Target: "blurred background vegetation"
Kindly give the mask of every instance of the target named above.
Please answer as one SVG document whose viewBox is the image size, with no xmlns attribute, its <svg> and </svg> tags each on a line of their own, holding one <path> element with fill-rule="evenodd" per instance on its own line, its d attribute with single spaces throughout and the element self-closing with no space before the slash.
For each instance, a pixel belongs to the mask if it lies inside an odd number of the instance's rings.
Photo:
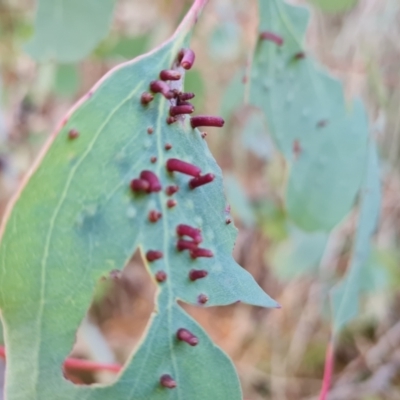
<svg viewBox="0 0 400 400">
<path fill-rule="evenodd" d="M 204 327 L 216 343 L 232 357 L 238 370 L 247 400 L 276 399 L 314 399 L 320 390 L 326 349 L 331 330 L 328 299 L 329 289 L 347 270 L 354 238 L 357 210 L 351 213 L 331 234 L 303 232 L 289 221 L 285 212 L 284 193 L 287 173 L 284 160 L 270 139 L 267 122 L 259 111 L 244 103 L 244 72 L 257 37 L 258 13 L 256 2 L 247 0 L 210 0 L 195 31 L 192 44 L 197 56 L 195 66 L 186 76 L 185 90 L 196 92 L 194 102 L 197 113 L 221 114 L 227 121 L 223 130 L 210 129 L 206 140 L 224 173 L 226 192 L 239 232 L 234 254 L 237 261 L 252 274 L 263 288 L 283 305 L 281 310 L 267 310 L 241 305 L 209 309 L 184 306 Z M 343 82 L 346 96 L 360 95 L 368 109 L 372 133 L 378 143 L 381 159 L 383 199 L 380 222 L 369 261 L 363 270 L 361 307 L 359 317 L 342 332 L 335 353 L 335 367 L 330 400 L 351 399 L 400 399 L 400 271 L 399 267 L 400 195 L 399 167 L 400 151 L 400 0 L 298 0 L 293 3 L 309 6 L 312 11 L 307 37 L 307 49 L 322 65 Z M 103 31 L 98 45 L 86 56 L 75 54 L 73 48 L 67 60 L 50 60 L 38 52 L 33 39 L 36 4 L 29 0 L 0 0 L 0 62 L 1 84 L 0 131 L 0 215 L 51 132 L 72 104 L 88 91 L 95 82 L 114 66 L 152 49 L 169 37 L 192 2 L 183 0 L 117 0 L 109 32 Z M 152 309 L 156 290 L 136 254 L 121 274 L 115 273 L 101 282 L 87 317 L 80 328 L 72 355 L 106 362 L 125 362 L 143 334 Z M 93 374 L 66 371 L 67 377 L 76 383 L 112 382 L 117 376 L 105 372 Z M 81 27 L 76 31 L 83 36 L 91 34 Z"/>
</svg>

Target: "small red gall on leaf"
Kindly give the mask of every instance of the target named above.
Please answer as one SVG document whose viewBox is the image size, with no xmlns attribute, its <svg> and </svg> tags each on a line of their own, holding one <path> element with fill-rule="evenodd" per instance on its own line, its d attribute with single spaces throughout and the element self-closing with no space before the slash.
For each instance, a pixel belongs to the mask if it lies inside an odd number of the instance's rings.
<svg viewBox="0 0 400 400">
<path fill-rule="evenodd" d="M 150 163 L 155 163 L 157 161 L 157 157 L 153 156 L 154 157 L 151 157 L 150 161 L 152 162 Z"/>
<path fill-rule="evenodd" d="M 162 216 L 161 212 L 160 212 L 156 210 L 151 210 L 148 215 L 148 218 L 151 223 L 156 223 Z"/>
<path fill-rule="evenodd" d="M 207 135 L 207 132 L 202 132 L 201 135 L 203 139 L 205 139 Z"/>
<path fill-rule="evenodd" d="M 169 143 L 165 144 L 164 148 L 165 146 L 165 150 L 167 150 L 167 151 L 171 149 L 172 147 L 173 146 Z"/>
<path fill-rule="evenodd" d="M 227 225 L 231 224 L 232 220 L 230 218 L 226 218 L 225 222 L 226 222 Z"/>
<path fill-rule="evenodd" d="M 190 251 L 190 257 L 194 259 L 203 257 L 207 258 L 210 258 L 214 256 L 213 252 L 211 250 L 202 248 L 197 248 Z"/>
<path fill-rule="evenodd" d="M 149 182 L 143 179 L 133 179 L 130 184 L 131 190 L 135 192 L 143 191 L 148 192 L 150 188 L 150 186 Z"/>
<path fill-rule="evenodd" d="M 185 342 L 191 346 L 196 346 L 199 342 L 198 338 L 192 333 L 188 330 L 184 328 L 180 328 L 177 332 L 176 335 L 177 339 L 181 341 Z"/>
<path fill-rule="evenodd" d="M 176 387 L 177 385 L 177 384 L 173 378 L 169 375 L 167 374 L 165 374 L 160 377 L 160 382 L 161 386 L 166 387 L 164 388 L 172 389 Z"/>
<path fill-rule="evenodd" d="M 301 52 L 296 53 L 293 57 L 294 60 L 300 60 L 305 58 L 306 56 L 306 54 L 305 53 L 301 51 Z"/>
<path fill-rule="evenodd" d="M 318 121 L 317 126 L 319 128 L 325 127 L 328 123 L 329 122 L 325 119 Z"/>
<path fill-rule="evenodd" d="M 168 185 L 165 191 L 165 192 L 168 196 L 172 196 L 174 194 L 179 191 L 179 186 L 175 185 L 170 185 L 169 187 Z"/>
<path fill-rule="evenodd" d="M 191 250 L 193 250 L 197 248 L 198 247 L 198 243 L 189 240 L 179 239 L 176 246 L 178 251 Z"/>
<path fill-rule="evenodd" d="M 195 59 L 195 53 L 190 49 L 182 49 L 179 53 L 178 55 L 178 59 L 182 67 L 187 70 L 191 69 L 194 63 Z"/>
<path fill-rule="evenodd" d="M 71 140 L 77 139 L 79 136 L 79 132 L 75 129 L 70 129 L 68 133 L 68 138 Z"/>
<path fill-rule="evenodd" d="M 154 172 L 147 170 L 145 170 L 141 172 L 140 177 L 141 179 L 146 180 L 149 184 L 149 186 L 148 193 L 155 192 L 159 192 L 161 189 L 161 184 L 157 176 Z"/>
<path fill-rule="evenodd" d="M 193 99 L 195 96 L 195 94 L 191 92 L 187 92 L 185 93 L 180 93 L 178 96 L 181 101 L 185 101 Z"/>
<path fill-rule="evenodd" d="M 197 270 L 193 269 L 189 271 L 189 278 L 191 281 L 195 281 L 199 279 L 205 278 L 208 274 L 209 273 L 205 270 Z"/>
<path fill-rule="evenodd" d="M 201 304 L 205 304 L 207 303 L 209 299 L 207 295 L 203 294 L 200 294 L 198 297 L 198 302 Z"/>
<path fill-rule="evenodd" d="M 169 111 L 170 115 L 171 116 L 175 116 L 185 114 L 190 114 L 194 112 L 194 106 L 190 104 L 182 104 L 175 106 L 171 106 Z"/>
<path fill-rule="evenodd" d="M 153 94 L 152 94 L 148 92 L 143 92 L 141 96 L 141 103 L 144 105 L 146 105 L 150 103 L 154 98 Z"/>
<path fill-rule="evenodd" d="M 167 117 L 166 121 L 169 125 L 177 121 L 177 118 L 170 116 L 168 117 Z"/>
<path fill-rule="evenodd" d="M 147 133 L 150 134 L 151 134 L 155 131 L 154 130 L 152 127 L 148 127 L 147 129 Z"/>
<path fill-rule="evenodd" d="M 168 208 L 172 208 L 176 206 L 177 205 L 177 201 L 173 199 L 169 199 L 167 202 L 167 206 Z"/>
<path fill-rule="evenodd" d="M 152 262 L 162 258 L 163 257 L 163 253 L 161 251 L 153 250 L 149 250 L 146 254 L 146 259 L 150 262 Z"/>
<path fill-rule="evenodd" d="M 165 81 L 174 80 L 178 80 L 181 78 L 181 74 L 179 71 L 173 70 L 162 70 L 159 75 L 161 80 Z"/>
<path fill-rule="evenodd" d="M 279 46 L 282 46 L 284 42 L 283 38 L 280 36 L 270 31 L 264 31 L 259 34 L 260 40 L 264 40 L 272 42 Z"/>
<path fill-rule="evenodd" d="M 178 236 L 187 236 L 191 238 L 197 244 L 202 242 L 202 237 L 200 229 L 184 224 L 179 224 L 176 228 L 176 232 Z"/>
<path fill-rule="evenodd" d="M 198 187 L 212 182 L 215 178 L 214 174 L 210 173 L 205 174 L 205 175 L 194 178 L 189 181 L 189 187 L 192 189 L 194 189 Z"/>
<path fill-rule="evenodd" d="M 170 90 L 170 88 L 166 82 L 159 80 L 155 80 L 157 81 L 152 81 L 150 84 L 150 90 L 154 93 L 161 93 L 164 97 L 168 99 L 172 99 L 174 97 L 174 93 Z"/>
<path fill-rule="evenodd" d="M 174 158 L 172 158 L 167 160 L 166 167 L 169 172 L 178 172 L 195 177 L 199 176 L 201 173 L 201 169 L 198 167 L 194 165 L 181 160 Z"/>
<path fill-rule="evenodd" d="M 156 281 L 161 283 L 162 282 L 166 281 L 167 278 L 167 274 L 163 271 L 158 271 L 155 275 L 155 277 Z"/>
<path fill-rule="evenodd" d="M 208 127 L 223 127 L 225 122 L 223 118 L 217 116 L 199 115 L 197 116 L 191 117 L 190 121 L 193 129 L 197 127 L 207 126 Z"/>
<path fill-rule="evenodd" d="M 302 151 L 302 147 L 301 146 L 299 140 L 295 139 L 293 143 L 293 153 L 295 157 L 296 160 L 300 155 Z"/>
</svg>

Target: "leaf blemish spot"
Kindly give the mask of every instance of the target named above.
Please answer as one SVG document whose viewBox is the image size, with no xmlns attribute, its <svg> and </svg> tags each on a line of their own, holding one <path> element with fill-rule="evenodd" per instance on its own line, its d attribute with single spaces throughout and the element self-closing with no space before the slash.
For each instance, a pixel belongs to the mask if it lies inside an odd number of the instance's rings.
<svg viewBox="0 0 400 400">
<path fill-rule="evenodd" d="M 198 338 L 192 333 L 188 330 L 184 328 L 180 328 L 177 332 L 176 335 L 177 339 L 181 341 L 185 342 L 191 346 L 196 346 L 199 342 Z"/>
<path fill-rule="evenodd" d="M 177 205 L 177 201 L 173 199 L 169 199 L 167 202 L 167 206 L 168 208 L 172 208 L 176 206 Z"/>
<path fill-rule="evenodd" d="M 148 219 L 151 223 L 155 223 L 162 217 L 162 213 L 156 210 L 151 210 L 148 215 Z"/>
<path fill-rule="evenodd" d="M 144 92 L 141 96 L 141 103 L 144 105 L 146 105 L 150 103 L 154 98 L 154 97 L 151 93 L 147 92 Z"/>
<path fill-rule="evenodd" d="M 75 129 L 70 129 L 68 133 L 68 138 L 71 140 L 77 139 L 79 136 L 79 132 Z"/>
<path fill-rule="evenodd" d="M 191 281 L 195 281 L 199 279 L 205 278 L 208 274 L 209 273 L 205 270 L 197 270 L 193 269 L 189 271 L 189 278 Z"/>
<path fill-rule="evenodd" d="M 168 185 L 165 191 L 168 196 L 172 196 L 174 194 L 179 191 L 179 186 L 175 185 L 170 185 L 169 187 Z"/>
<path fill-rule="evenodd" d="M 166 281 L 167 277 L 167 274 L 163 271 L 158 271 L 155 275 L 155 277 L 156 281 L 160 283 Z"/>
<path fill-rule="evenodd" d="M 177 385 L 174 379 L 168 374 L 165 374 L 160 377 L 160 382 L 161 386 L 166 387 L 164 388 L 172 389 L 176 387 Z"/>
<path fill-rule="evenodd" d="M 150 134 L 151 134 L 155 131 L 154 130 L 152 127 L 148 127 L 147 129 L 147 133 Z"/>
<path fill-rule="evenodd" d="M 167 150 L 167 151 L 171 149 L 172 147 L 173 146 L 169 143 L 166 143 L 168 144 L 165 144 L 165 150 Z"/>
<path fill-rule="evenodd" d="M 318 121 L 317 126 L 319 128 L 325 127 L 328 123 L 329 122 L 325 119 L 321 119 L 323 120 Z"/>
<path fill-rule="evenodd" d="M 167 117 L 166 121 L 169 125 L 177 121 L 177 118 L 170 116 L 168 117 Z"/>
<path fill-rule="evenodd" d="M 226 218 L 226 221 L 225 221 L 227 225 L 231 224 L 232 220 L 230 218 Z"/>
<path fill-rule="evenodd" d="M 198 302 L 201 304 L 206 304 L 209 299 L 207 295 L 203 294 L 200 294 L 198 297 Z"/>
<path fill-rule="evenodd" d="M 157 161 L 157 157 L 153 156 L 154 157 L 151 157 L 150 161 L 152 162 L 150 163 L 155 163 Z"/>
</svg>

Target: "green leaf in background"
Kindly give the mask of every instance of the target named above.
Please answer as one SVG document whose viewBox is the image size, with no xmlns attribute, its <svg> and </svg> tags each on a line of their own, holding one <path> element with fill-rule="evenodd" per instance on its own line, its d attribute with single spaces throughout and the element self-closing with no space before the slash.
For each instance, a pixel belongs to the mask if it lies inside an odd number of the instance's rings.
<svg viewBox="0 0 400 400">
<path fill-rule="evenodd" d="M 2 239 L 0 245 L 0 309 L 5 331 L 7 356 L 6 400 L 83 400 L 167 400 L 242 399 L 239 381 L 231 361 L 211 341 L 204 331 L 178 304 L 178 300 L 195 305 L 212 306 L 239 302 L 275 308 L 278 304 L 262 291 L 250 274 L 237 264 L 231 254 L 236 236 L 234 225 L 226 223 L 226 203 L 223 193 L 222 173 L 197 129 L 192 129 L 187 116 L 170 125 L 166 123 L 171 103 L 159 94 L 147 106 L 141 105 L 141 94 L 149 89 L 149 83 L 158 77 L 160 70 L 174 66 L 183 74 L 186 70 L 176 65 L 177 53 L 189 44 L 190 31 L 206 1 L 197 0 L 174 36 L 151 53 L 119 66 L 108 74 L 76 105 L 52 138 L 30 178 L 16 198 L 11 212 L 2 227 Z M 84 317 L 93 295 L 97 281 L 111 270 L 123 268 L 136 250 L 140 250 L 149 273 L 159 288 L 155 309 L 145 336 L 117 382 L 111 386 L 75 386 L 63 378 L 62 364 L 74 344 L 76 329 Z M 177 224 L 187 224 L 201 229 L 202 247 L 212 251 L 213 257 L 191 259 L 187 251 L 177 252 Z M 210 183 L 192 190 L 187 175 L 167 172 L 166 161 L 171 158 L 182 159 L 199 167 L 203 173 L 214 173 L 215 179 Z M 151 170 L 158 178 L 163 190 L 150 193 L 133 193 L 130 188 L 131 179 L 139 177 L 143 170 Z M 177 339 L 177 330 L 186 328 L 199 339 L 198 345 L 193 347 Z M 165 374 L 171 375 L 177 385 L 173 390 L 160 385 L 160 378 Z M 193 269 L 209 273 L 203 279 L 191 280 L 188 274 Z M 178 185 L 180 189 L 172 198 L 164 191 L 169 185 Z M 150 250 L 162 252 L 156 260 L 148 260 Z M 180 81 L 173 84 L 176 89 L 183 89 Z M 175 207 L 170 207 L 170 200 L 176 200 Z M 165 143 L 170 143 L 173 147 L 166 150 Z"/>
<path fill-rule="evenodd" d="M 107 34 L 112 18 L 114 4 L 115 0 L 88 1 L 76 0 L 39 0 L 35 21 L 34 35 L 30 42 L 26 45 L 26 51 L 36 60 L 42 62 L 51 60 L 63 63 L 72 63 L 80 60 L 87 56 Z"/>
<path fill-rule="evenodd" d="M 266 128 L 265 119 L 263 114 L 259 112 L 251 112 L 247 119 L 243 128 L 242 135 L 242 143 L 244 147 L 250 150 L 259 157 L 264 160 L 270 159 L 274 151 L 274 146 L 270 138 L 266 133 L 267 129 Z"/>
<path fill-rule="evenodd" d="M 306 275 L 310 275 L 316 271 L 318 267 L 326 246 L 329 235 L 324 232 L 313 232 L 315 233 L 304 232 L 295 226 L 291 226 L 289 230 L 289 237 L 284 241 L 277 245 L 270 258 L 270 262 L 274 269 L 277 276 L 284 281 L 288 281 Z"/>
<path fill-rule="evenodd" d="M 240 26 L 235 22 L 231 21 L 227 21 L 217 25 L 210 37 L 209 44 L 208 48 L 213 59 L 226 62 L 235 60 L 240 54 L 241 50 L 241 31 Z"/>
<path fill-rule="evenodd" d="M 101 44 L 96 50 L 96 54 L 102 57 L 122 57 L 128 60 L 136 57 L 145 53 L 149 47 L 150 35 L 141 35 L 134 37 L 124 37 L 120 38 L 112 45 L 105 46 L 105 49 Z"/>
<path fill-rule="evenodd" d="M 355 6 L 358 2 L 358 0 L 309 0 L 310 3 L 319 8 L 324 12 L 329 13 L 342 13 L 350 10 L 355 7 Z"/>
<path fill-rule="evenodd" d="M 243 224 L 248 227 L 254 226 L 256 224 L 256 220 L 255 215 L 250 202 L 246 195 L 246 192 L 238 180 L 233 175 L 225 176 L 225 183 L 227 198 L 233 213 L 238 216 Z"/>
<path fill-rule="evenodd" d="M 380 212 L 381 200 L 380 175 L 377 151 L 375 144 L 372 139 L 369 148 L 368 162 L 365 174 L 364 182 L 362 187 L 360 212 L 353 253 L 348 270 L 344 278 L 331 290 L 331 299 L 333 315 L 333 325 L 334 333 L 338 333 L 345 325 L 358 315 L 359 305 L 359 296 L 363 286 L 363 282 L 365 275 L 364 269 L 368 262 L 370 257 L 371 245 L 371 240 L 376 228 Z"/>
<path fill-rule="evenodd" d="M 73 64 L 65 64 L 61 65 L 58 65 L 56 71 L 55 75 L 54 90 L 59 96 L 66 97 L 71 97 L 75 95 L 78 91 L 80 82 L 79 73 L 77 65 Z"/>
<path fill-rule="evenodd" d="M 289 215 L 298 226 L 305 230 L 330 230 L 345 217 L 353 205 L 361 183 L 367 150 L 368 126 L 364 108 L 359 100 L 349 105 L 345 102 L 342 85 L 325 72 L 320 70 L 304 51 L 302 43 L 306 28 L 309 14 L 306 9 L 289 5 L 280 0 L 259 1 L 261 15 L 259 32 L 271 31 L 283 39 L 282 47 L 271 41 L 260 39 L 257 44 L 251 73 L 250 102 L 264 111 L 269 129 L 278 147 L 288 162 L 290 170 L 286 198 L 286 203 Z"/>
</svg>

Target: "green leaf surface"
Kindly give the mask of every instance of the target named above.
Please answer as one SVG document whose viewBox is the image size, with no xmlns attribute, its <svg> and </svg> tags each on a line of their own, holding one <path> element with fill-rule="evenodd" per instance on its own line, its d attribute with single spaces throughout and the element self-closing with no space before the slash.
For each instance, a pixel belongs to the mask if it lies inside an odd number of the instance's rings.
<svg viewBox="0 0 400 400">
<path fill-rule="evenodd" d="M 334 333 L 338 332 L 348 323 L 358 315 L 359 305 L 359 297 L 361 290 L 365 288 L 362 282 L 366 276 L 368 280 L 370 271 L 366 272 L 364 269 L 369 262 L 371 249 L 371 238 L 375 231 L 379 216 L 381 201 L 380 176 L 378 158 L 375 143 L 371 140 L 369 147 L 368 161 L 361 196 L 361 202 L 359 219 L 352 258 L 347 272 L 344 278 L 331 290 L 331 299 L 333 314 L 333 323 Z"/>
<path fill-rule="evenodd" d="M 305 232 L 292 225 L 289 230 L 289 237 L 277 246 L 271 257 L 271 263 L 278 277 L 284 281 L 289 281 L 296 278 L 311 274 L 316 271 L 324 252 L 329 235 L 324 232 Z"/>
<path fill-rule="evenodd" d="M 330 230 L 345 217 L 353 205 L 361 183 L 367 150 L 368 131 L 367 120 L 363 106 L 360 100 L 348 105 L 345 101 L 341 84 L 324 71 L 320 70 L 304 51 L 303 40 L 308 21 L 309 14 L 306 9 L 289 5 L 279 0 L 259 1 L 260 13 L 260 32 L 269 31 L 279 35 L 283 40 L 283 45 L 279 46 L 272 41 L 258 40 L 253 62 L 250 86 L 250 102 L 265 112 L 269 129 L 278 147 L 283 154 L 289 166 L 289 174 L 286 197 L 286 204 L 289 215 L 298 226 L 305 230 Z"/>
<path fill-rule="evenodd" d="M 89 1 L 73 0 L 39 0 L 35 21 L 34 35 L 30 42 L 26 44 L 26 51 L 36 60 L 42 62 L 51 60 L 63 63 L 72 63 L 81 60 L 91 52 L 95 47 L 107 34 L 112 18 L 114 4 L 114 0 Z"/>
<path fill-rule="evenodd" d="M 309 2 L 317 7 L 323 11 L 327 13 L 342 13 L 350 10 L 355 7 L 355 6 L 358 2 L 358 0 L 309 0 Z"/>
<path fill-rule="evenodd" d="M 197 306 L 200 293 L 208 296 L 207 306 L 232 304 L 239 301 L 264 307 L 276 307 L 277 303 L 264 293 L 249 273 L 236 264 L 231 255 L 237 230 L 226 222 L 226 203 L 223 193 L 222 174 L 199 131 L 191 129 L 188 117 L 168 126 L 169 101 L 159 94 L 147 107 L 141 104 L 140 97 L 161 70 L 173 66 L 180 48 L 188 46 L 191 28 L 206 0 L 197 0 L 173 38 L 154 51 L 118 67 L 105 76 L 72 110 L 52 139 L 15 202 L 2 227 L 2 239 L 0 245 L 0 310 L 5 329 L 7 368 L 6 400 L 41 400 L 46 399 L 69 400 L 164 400 L 242 399 L 240 387 L 232 362 L 211 341 L 199 325 L 180 308 L 177 299 Z M 92 387 L 76 386 L 64 379 L 61 367 L 75 340 L 75 333 L 89 306 L 98 280 L 110 270 L 123 268 L 137 248 L 143 255 L 149 250 L 163 251 L 163 258 L 149 263 L 143 256 L 149 275 L 153 276 L 159 271 L 167 272 L 167 281 L 158 284 L 159 289 L 154 313 L 143 341 L 115 384 L 108 387 L 96 386 Z M 182 222 L 202 229 L 202 246 L 213 251 L 214 257 L 192 259 L 187 252 L 176 251 L 176 226 Z M 213 183 L 191 190 L 188 185 L 189 178 L 183 174 L 166 172 L 165 161 L 173 156 L 199 166 L 204 173 L 212 172 L 216 175 Z M 133 194 L 129 187 L 131 179 L 138 177 L 142 170 L 151 170 L 159 177 L 163 190 L 157 193 Z M 175 339 L 178 328 L 186 328 L 199 338 L 199 343 L 195 348 Z M 168 208 L 165 187 L 174 183 L 181 188 L 173 197 L 177 202 L 176 208 Z M 170 374 L 178 384 L 174 390 L 161 387 L 159 380 L 163 374 Z M 191 268 L 207 270 L 208 276 L 193 282 L 187 277 Z M 154 224 L 147 219 L 150 210 L 159 210 L 163 217 Z M 71 141 L 68 134 L 71 129 L 79 131 L 79 137 Z M 164 146 L 170 142 L 173 147 L 168 152 Z M 153 164 L 149 159 L 155 155 L 158 160 Z M 153 134 L 146 132 L 149 127 L 153 128 Z"/>
</svg>

